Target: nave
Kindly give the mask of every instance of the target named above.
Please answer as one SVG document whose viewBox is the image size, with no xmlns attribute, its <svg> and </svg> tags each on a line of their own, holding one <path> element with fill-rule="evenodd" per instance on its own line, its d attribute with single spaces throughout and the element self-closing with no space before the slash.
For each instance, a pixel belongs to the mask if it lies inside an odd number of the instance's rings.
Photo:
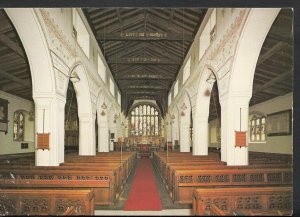
<svg viewBox="0 0 300 217">
<path fill-rule="evenodd" d="M 0 210 L 3 215 L 24 214 L 74 215 L 79 214 L 93 215 L 118 212 L 136 214 L 152 208 L 155 215 L 187 214 L 194 215 L 287 215 L 294 211 L 292 204 L 293 188 L 293 147 L 298 143 L 293 139 L 294 107 L 294 36 L 293 30 L 294 12 L 292 8 L 211 8 L 195 7 L 129 8 L 125 7 L 49 8 L 0 8 L 0 179 L 1 187 Z"/>
<path fill-rule="evenodd" d="M 100 154 L 93 157 L 79 156 L 76 152 L 66 153 L 66 162 L 57 167 L 44 167 L 34 166 L 34 156 L 26 154 L 1 158 L 2 167 L 0 176 L 1 180 L 1 202 L 0 211 L 2 215 L 42 215 L 47 214 L 74 215 L 136 215 L 140 214 L 169 215 L 173 212 L 185 215 L 212 215 L 216 214 L 229 215 L 236 213 L 243 215 L 288 215 L 292 213 L 292 155 L 250 153 L 250 166 L 226 166 L 220 159 L 220 151 L 212 148 L 207 156 L 193 156 L 189 153 L 158 151 L 153 152 L 150 156 L 139 156 L 139 152 L 115 152 Z M 212 211 L 211 204 L 215 204 Z"/>
</svg>

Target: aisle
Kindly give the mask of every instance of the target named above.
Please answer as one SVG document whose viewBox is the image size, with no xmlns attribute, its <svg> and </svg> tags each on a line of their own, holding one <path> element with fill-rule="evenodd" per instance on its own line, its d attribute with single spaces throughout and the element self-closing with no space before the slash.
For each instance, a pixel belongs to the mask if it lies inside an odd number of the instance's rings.
<svg viewBox="0 0 300 217">
<path fill-rule="evenodd" d="M 138 166 L 137 167 L 135 176 L 130 191 L 127 201 L 124 208 L 125 211 L 134 210 L 139 210 L 144 211 L 149 210 L 153 211 L 155 210 L 157 211 L 162 209 L 162 207 L 158 190 L 154 176 L 151 162 L 149 158 L 141 158 Z"/>
</svg>

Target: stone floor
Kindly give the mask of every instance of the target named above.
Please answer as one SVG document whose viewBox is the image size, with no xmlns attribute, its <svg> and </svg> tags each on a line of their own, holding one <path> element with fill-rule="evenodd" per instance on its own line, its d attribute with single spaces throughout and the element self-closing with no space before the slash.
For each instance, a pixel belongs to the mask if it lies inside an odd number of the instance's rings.
<svg viewBox="0 0 300 217">
<path fill-rule="evenodd" d="M 126 201 L 127 200 L 134 177 L 136 168 L 139 162 L 139 159 L 137 159 L 137 163 L 134 167 L 132 172 L 129 177 L 125 186 L 117 202 L 114 207 L 108 206 L 95 206 L 95 215 L 175 215 L 179 216 L 186 215 L 191 215 L 191 205 L 186 205 L 174 204 L 171 199 L 158 173 L 153 166 L 154 175 L 157 185 L 162 205 L 162 211 L 123 211 Z M 153 165 L 153 161 L 152 164 Z"/>
</svg>

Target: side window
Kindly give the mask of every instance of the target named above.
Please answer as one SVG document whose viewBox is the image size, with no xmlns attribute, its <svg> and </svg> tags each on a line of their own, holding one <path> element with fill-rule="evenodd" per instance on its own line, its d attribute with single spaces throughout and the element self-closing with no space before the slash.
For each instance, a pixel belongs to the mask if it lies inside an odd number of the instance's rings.
<svg viewBox="0 0 300 217">
<path fill-rule="evenodd" d="M 24 113 L 20 111 L 15 111 L 17 112 L 14 112 L 13 130 L 13 140 L 16 141 L 24 141 L 24 137 L 25 121 L 25 117 Z"/>
<path fill-rule="evenodd" d="M 266 140 L 266 130 L 265 132 L 266 126 L 266 117 L 261 115 L 253 115 L 249 122 L 250 136 L 250 142 L 265 142 Z"/>
</svg>

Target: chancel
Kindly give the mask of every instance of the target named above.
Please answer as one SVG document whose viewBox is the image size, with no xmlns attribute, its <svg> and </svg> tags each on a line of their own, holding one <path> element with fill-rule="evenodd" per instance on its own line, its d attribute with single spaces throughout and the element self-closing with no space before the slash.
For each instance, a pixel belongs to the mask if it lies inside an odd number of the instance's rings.
<svg viewBox="0 0 300 217">
<path fill-rule="evenodd" d="M 293 111 L 293 82 L 294 68 L 293 8 L 230 8 L 176 7 L 85 7 L 45 8 L 0 8 L 0 179 L 0 215 L 186 215 L 293 215 L 293 209 Z"/>
</svg>

